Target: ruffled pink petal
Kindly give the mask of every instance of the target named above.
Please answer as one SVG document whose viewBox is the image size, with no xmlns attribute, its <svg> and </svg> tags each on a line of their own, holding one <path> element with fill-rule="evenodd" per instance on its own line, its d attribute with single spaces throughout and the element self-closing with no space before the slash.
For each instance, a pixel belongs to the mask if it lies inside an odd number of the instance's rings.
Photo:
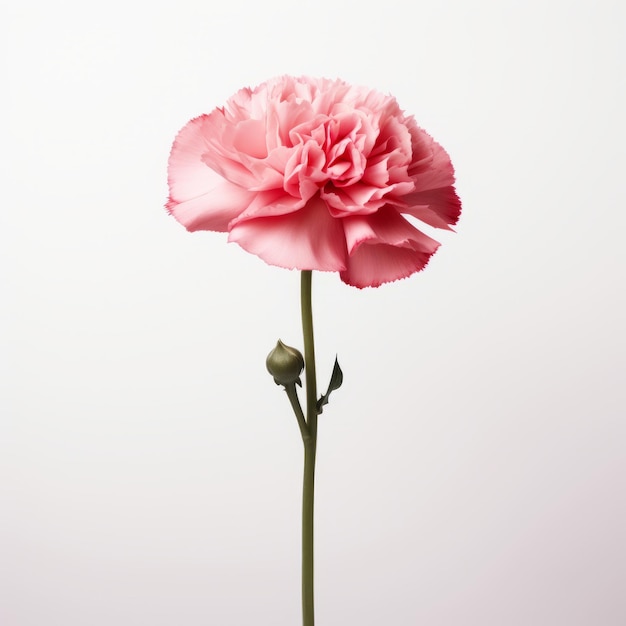
<svg viewBox="0 0 626 626">
<path fill-rule="evenodd" d="M 208 146 L 206 137 L 203 131 L 208 116 L 204 115 L 193 119 L 182 128 L 175 139 L 170 154 L 168 165 L 168 180 L 171 198 L 175 201 L 182 201 L 197 197 L 215 186 L 215 173 L 202 162 L 202 154 L 206 151 Z"/>
<path fill-rule="evenodd" d="M 169 160 L 168 175 L 170 194 L 166 207 L 171 214 L 190 231 L 201 230 L 226 231 L 230 221 L 241 213 L 254 199 L 255 194 L 226 180 L 202 162 L 201 155 L 206 148 L 206 139 L 202 130 L 206 115 L 191 121 L 180 131 L 173 145 Z"/>
<path fill-rule="evenodd" d="M 408 194 L 402 199 L 410 205 L 406 208 L 402 208 L 400 212 L 409 214 L 434 227 L 449 230 L 454 230 L 450 227 L 458 222 L 461 211 L 461 202 L 453 186 L 448 186 L 440 189 L 436 189 Z"/>
<path fill-rule="evenodd" d="M 228 230 L 229 223 L 239 215 L 245 207 L 253 201 L 255 195 L 223 179 L 216 173 L 213 188 L 203 194 L 185 201 L 178 201 L 171 197 L 166 205 L 169 212 L 189 231 L 206 230 L 224 232 Z"/>
<path fill-rule="evenodd" d="M 322 190 L 321 195 L 331 209 L 332 214 L 336 217 L 341 217 L 359 213 L 373 213 L 386 202 L 375 196 L 380 196 L 381 192 L 384 193 L 387 189 L 381 189 L 373 186 L 369 186 L 359 183 L 347 188 L 339 188 L 330 183 Z"/>
<path fill-rule="evenodd" d="M 390 207 L 386 207 L 371 215 L 348 217 L 343 220 L 348 255 L 353 255 L 358 247 L 365 243 L 376 244 L 384 244 L 415 249 L 420 249 L 431 254 L 435 252 L 440 244 L 433 239 L 421 232 L 400 215 L 396 209 Z"/>
<path fill-rule="evenodd" d="M 265 124 L 263 120 L 249 119 L 241 122 L 235 126 L 228 129 L 223 136 L 223 141 L 230 143 L 237 152 L 258 158 L 265 158 L 268 154 L 268 149 L 266 143 L 266 135 Z"/>
<path fill-rule="evenodd" d="M 360 288 L 367 287 L 376 287 L 386 282 L 390 282 L 406 277 L 424 268 L 440 244 L 415 228 L 397 213 L 396 209 L 386 208 L 373 215 L 344 218 L 343 222 L 349 256 L 347 269 L 341 273 L 341 279 L 346 283 Z"/>
<path fill-rule="evenodd" d="M 291 196 L 301 198 L 307 201 L 316 194 L 322 181 L 326 180 L 326 175 L 322 172 L 325 162 L 325 155 L 319 146 L 314 141 L 309 141 L 293 149 L 284 169 L 284 180 L 283 187 Z"/>
<path fill-rule="evenodd" d="M 413 161 L 408 171 L 415 183 L 415 191 L 423 191 L 451 186 L 455 182 L 454 171 L 449 155 L 443 147 L 422 129 L 415 125 L 411 129 L 413 140 Z"/>
<path fill-rule="evenodd" d="M 291 196 L 281 189 L 275 189 L 256 193 L 254 199 L 249 205 L 230 225 L 231 228 L 240 222 L 254 218 L 279 216 L 297 211 L 303 208 L 307 201 L 297 197 Z"/>
<path fill-rule="evenodd" d="M 260 257 L 269 264 L 286 268 L 303 270 L 342 271 L 346 269 L 346 247 L 341 220 L 333 219 L 324 203 L 317 195 L 301 209 L 289 214 L 271 217 L 254 218 L 238 222 L 230 228 L 229 241 L 234 241 L 247 251 Z"/>
<path fill-rule="evenodd" d="M 398 248 L 382 244 L 372 244 L 360 247 L 355 255 L 349 259 L 348 270 L 340 273 L 340 278 L 344 283 L 358 288 L 377 287 L 387 282 L 391 282 L 405 278 L 422 269 L 426 266 L 432 254 L 416 251 L 406 248 Z"/>
<path fill-rule="evenodd" d="M 363 183 L 382 188 L 386 185 L 389 180 L 388 159 L 384 154 L 377 157 L 368 159 L 366 168 L 362 180 Z"/>
<path fill-rule="evenodd" d="M 244 117 L 246 112 L 239 110 L 238 106 L 231 101 L 229 106 L 237 112 L 236 118 L 225 109 L 216 109 L 208 115 L 199 118 L 199 130 L 205 143 L 200 153 L 201 161 L 211 169 L 218 173 L 225 179 L 241 187 L 251 190 L 269 189 L 281 186 L 283 177 L 278 162 L 286 160 L 286 155 L 278 153 L 274 150 L 270 154 L 266 145 L 265 130 L 265 121 Z"/>
</svg>

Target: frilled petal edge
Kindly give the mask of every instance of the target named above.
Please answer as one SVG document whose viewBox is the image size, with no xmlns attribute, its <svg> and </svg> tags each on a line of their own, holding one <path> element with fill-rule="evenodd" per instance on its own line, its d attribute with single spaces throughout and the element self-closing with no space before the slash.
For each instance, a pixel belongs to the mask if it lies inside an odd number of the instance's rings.
<svg viewBox="0 0 626 626">
<path fill-rule="evenodd" d="M 400 210 L 403 213 L 409 214 L 419 219 L 429 225 L 440 229 L 453 230 L 451 226 L 456 224 L 460 216 L 461 210 L 461 203 L 454 186 L 447 186 L 447 187 L 412 193 L 407 195 L 403 199 L 409 206 Z"/>
<path fill-rule="evenodd" d="M 414 227 L 392 208 L 387 208 L 372 216 L 359 216 L 344 219 L 343 224 L 349 253 L 347 269 L 340 274 L 342 281 L 348 284 L 359 288 L 379 286 L 384 283 L 401 279 L 423 269 L 440 244 Z"/>
</svg>

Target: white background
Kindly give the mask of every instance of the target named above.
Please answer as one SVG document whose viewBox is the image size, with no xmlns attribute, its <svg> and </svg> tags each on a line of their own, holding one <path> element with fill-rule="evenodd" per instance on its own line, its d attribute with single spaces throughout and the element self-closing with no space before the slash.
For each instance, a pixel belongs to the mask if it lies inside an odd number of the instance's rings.
<svg viewBox="0 0 626 626">
<path fill-rule="evenodd" d="M 153 4 L 129 2 L 15 2 L 3 9 L 2 147 L 0 360 L 0 625 L 5 626 L 295 626 L 299 621 L 299 552 L 301 441 L 286 399 L 265 371 L 264 358 L 278 338 L 299 347 L 298 274 L 270 267 L 213 232 L 189 234 L 165 212 L 167 159 L 172 139 L 188 119 L 222 104 L 236 90 L 282 73 L 338 77 L 392 94 L 452 155 L 464 208 L 456 234 L 441 234 L 442 247 L 425 271 L 399 283 L 362 291 L 343 285 L 336 275 L 315 275 L 314 298 L 320 388 L 325 384 L 337 351 L 346 380 L 320 419 L 317 494 L 316 597 L 319 626 L 623 626 L 626 622 L 625 384 L 625 85 L 624 6 L 616 0 L 469 2 L 234 0 Z"/>
</svg>

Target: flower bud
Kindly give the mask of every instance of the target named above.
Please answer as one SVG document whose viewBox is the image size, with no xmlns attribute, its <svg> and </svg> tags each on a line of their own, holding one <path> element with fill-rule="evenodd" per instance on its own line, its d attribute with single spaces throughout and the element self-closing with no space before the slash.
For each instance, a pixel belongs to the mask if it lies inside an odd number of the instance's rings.
<svg viewBox="0 0 626 626">
<path fill-rule="evenodd" d="M 296 383 L 301 385 L 300 375 L 304 367 L 304 360 L 302 354 L 295 348 L 287 346 L 278 340 L 276 347 L 270 352 L 266 360 L 266 366 L 268 371 L 273 377 L 276 384 L 286 386 Z"/>
</svg>

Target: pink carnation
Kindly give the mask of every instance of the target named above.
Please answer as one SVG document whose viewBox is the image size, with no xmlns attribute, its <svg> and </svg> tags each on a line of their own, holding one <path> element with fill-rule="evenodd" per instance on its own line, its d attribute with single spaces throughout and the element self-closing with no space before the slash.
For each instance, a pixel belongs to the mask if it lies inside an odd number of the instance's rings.
<svg viewBox="0 0 626 626">
<path fill-rule="evenodd" d="M 171 152 L 168 175 L 170 192 L 167 208 L 189 231 L 206 230 L 229 232 L 229 239 L 270 264 L 292 269 L 338 271 L 343 281 L 357 287 L 375 286 L 406 277 L 423 268 L 440 244 L 416 228 L 404 216 L 414 217 L 435 228 L 450 229 L 460 215 L 460 202 L 454 188 L 454 170 L 447 152 L 401 110 L 394 98 L 340 81 L 282 76 L 252 89 L 242 89 L 229 100 L 226 106 L 191 120 L 178 134 Z"/>
</svg>

